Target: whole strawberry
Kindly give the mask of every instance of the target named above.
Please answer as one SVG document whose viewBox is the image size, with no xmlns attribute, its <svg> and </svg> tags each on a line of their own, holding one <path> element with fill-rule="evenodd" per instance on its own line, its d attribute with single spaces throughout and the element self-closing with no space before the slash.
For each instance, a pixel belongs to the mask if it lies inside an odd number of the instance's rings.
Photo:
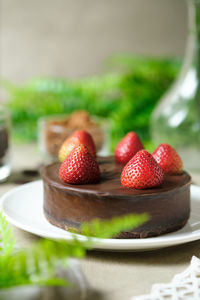
<svg viewBox="0 0 200 300">
<path fill-rule="evenodd" d="M 140 150 L 125 166 L 122 172 L 121 177 L 121 181 L 122 185 L 129 188 L 142 189 L 157 187 L 161 185 L 164 179 L 164 174 L 161 168 L 157 163 L 151 154 L 145 150 Z"/>
<path fill-rule="evenodd" d="M 80 145 L 74 148 L 61 165 L 59 172 L 59 176 L 61 180 L 67 183 L 74 184 L 81 184 L 94 183 L 99 181 L 100 179 L 100 172 L 99 167 L 95 159 L 90 153 L 86 146 L 82 144 L 80 144 Z"/>
<path fill-rule="evenodd" d="M 117 162 L 125 164 L 126 163 L 140 150 L 144 148 L 138 136 L 135 132 L 130 132 L 120 141 L 115 150 L 115 158 Z"/>
<path fill-rule="evenodd" d="M 94 142 L 92 137 L 87 131 L 83 130 L 78 130 L 80 131 L 75 131 L 72 135 L 65 140 L 60 149 L 59 152 L 58 156 L 60 161 L 63 162 L 69 154 L 74 148 L 80 144 L 84 144 L 88 149 L 93 156 L 96 157 L 96 150 Z"/>
<path fill-rule="evenodd" d="M 181 174 L 183 171 L 183 163 L 180 157 L 174 148 L 168 144 L 160 144 L 152 154 L 155 159 L 160 166 L 166 174 Z"/>
</svg>

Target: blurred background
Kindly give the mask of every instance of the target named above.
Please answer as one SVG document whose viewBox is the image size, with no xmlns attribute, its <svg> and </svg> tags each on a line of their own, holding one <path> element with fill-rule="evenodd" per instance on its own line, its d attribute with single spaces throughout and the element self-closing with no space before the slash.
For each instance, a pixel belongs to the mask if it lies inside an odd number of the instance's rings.
<svg viewBox="0 0 200 300">
<path fill-rule="evenodd" d="M 1 61 L 1 76 L 20 83 L 34 76 L 51 76 L 75 78 L 105 72 L 105 59 L 114 54 L 124 53 L 143 54 L 157 56 L 178 57 L 184 55 L 187 30 L 187 8 L 185 0 L 108 0 L 83 0 L 42 0 L 1 0 L 1 41 L 0 45 Z"/>
<path fill-rule="evenodd" d="M 107 1 L 87 0 L 42 0 L 1 0 L 1 33 L 0 54 L 1 100 L 12 114 L 12 137 L 14 142 L 27 143 L 39 141 L 39 147 L 44 156 L 57 157 L 58 149 L 63 142 L 74 130 L 87 129 L 94 137 L 99 153 L 106 154 L 114 151 L 116 145 L 125 134 L 132 130 L 137 132 L 147 149 L 151 152 L 159 142 L 163 142 L 161 133 L 156 141 L 152 141 L 150 126 L 151 115 L 160 100 L 176 79 L 183 63 L 188 31 L 188 8 L 185 0 L 111 0 Z M 166 137 L 170 136 L 167 131 Z M 173 141 L 168 141 L 173 145 Z"/>
</svg>

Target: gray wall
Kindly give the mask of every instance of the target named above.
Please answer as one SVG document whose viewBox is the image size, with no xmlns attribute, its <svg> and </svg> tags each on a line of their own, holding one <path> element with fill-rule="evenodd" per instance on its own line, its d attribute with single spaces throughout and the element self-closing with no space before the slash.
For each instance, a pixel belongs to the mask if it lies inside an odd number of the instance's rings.
<svg viewBox="0 0 200 300">
<path fill-rule="evenodd" d="M 99 73 L 103 71 L 102 63 L 105 58 L 115 53 L 128 52 L 167 56 L 171 55 L 176 56 L 183 55 L 185 46 L 187 19 L 187 8 L 184 0 L 1 0 L 1 41 L 0 45 L 1 63 L 0 75 L 17 82 L 21 82 L 35 75 L 41 75 L 77 77 L 95 73 Z"/>
</svg>

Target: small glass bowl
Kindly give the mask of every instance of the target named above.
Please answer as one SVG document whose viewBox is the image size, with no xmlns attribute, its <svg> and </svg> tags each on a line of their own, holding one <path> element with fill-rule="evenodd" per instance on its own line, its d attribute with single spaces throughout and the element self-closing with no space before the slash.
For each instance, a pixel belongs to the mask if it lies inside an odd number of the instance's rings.
<svg viewBox="0 0 200 300">
<path fill-rule="evenodd" d="M 3 106 L 0 106 L 0 182 L 4 182 L 9 176 L 11 171 L 10 152 L 10 138 L 11 124 L 11 120 L 9 111 L 4 108 Z"/>
<path fill-rule="evenodd" d="M 58 153 L 61 146 L 68 136 L 69 137 L 75 130 L 85 130 L 89 132 L 93 138 L 96 148 L 98 155 L 104 156 L 109 154 L 109 129 L 108 122 L 104 119 L 98 117 L 90 116 L 90 123 L 88 124 L 81 122 L 81 118 L 76 122 L 75 122 L 74 126 L 69 126 L 68 120 L 72 118 L 74 114 L 72 115 L 55 115 L 44 117 L 39 119 L 38 124 L 38 138 L 39 148 L 43 158 L 43 163 L 50 163 L 54 161 L 58 161 Z"/>
</svg>

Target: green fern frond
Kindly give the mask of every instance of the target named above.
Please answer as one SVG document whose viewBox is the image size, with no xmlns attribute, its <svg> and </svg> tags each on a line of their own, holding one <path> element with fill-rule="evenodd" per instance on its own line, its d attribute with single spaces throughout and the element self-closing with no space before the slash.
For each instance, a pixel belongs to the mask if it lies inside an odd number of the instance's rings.
<svg viewBox="0 0 200 300">
<path fill-rule="evenodd" d="M 14 238 L 12 230 L 9 226 L 8 222 L 7 222 L 5 217 L 2 214 L 2 212 L 0 212 L 0 255 L 9 255 L 12 253 L 13 253 L 16 242 Z"/>
<path fill-rule="evenodd" d="M 93 236 L 93 237 L 104 238 L 111 238 L 118 235 L 119 234 L 123 231 L 131 230 L 132 229 L 138 227 L 147 221 L 148 221 L 149 217 L 148 214 L 144 213 L 144 214 L 137 215 L 131 214 L 123 216 L 113 218 L 110 220 L 100 220 L 98 219 L 94 220 L 90 223 L 84 223 L 81 225 L 80 232 L 84 235 L 88 237 Z"/>
<path fill-rule="evenodd" d="M 125 231 L 141 225 L 149 219 L 148 214 L 134 215 L 128 215 L 105 221 L 95 220 L 90 223 L 84 223 L 81 227 L 81 233 L 88 237 L 84 242 L 79 240 L 76 235 L 72 236 L 72 241 L 55 241 L 46 239 L 42 239 L 30 247 L 23 249 L 16 249 L 16 242 L 8 223 L 0 211 L 0 242 L 1 246 L 0 253 L 0 288 L 6 288 L 14 286 L 27 285 L 66 285 L 67 281 L 61 278 L 56 277 L 56 269 L 59 267 L 67 267 L 67 259 L 70 257 L 75 257 L 79 258 L 84 257 L 86 250 L 92 248 L 92 242 L 91 235 L 100 238 L 108 238 L 118 235 L 121 231 Z"/>
</svg>

